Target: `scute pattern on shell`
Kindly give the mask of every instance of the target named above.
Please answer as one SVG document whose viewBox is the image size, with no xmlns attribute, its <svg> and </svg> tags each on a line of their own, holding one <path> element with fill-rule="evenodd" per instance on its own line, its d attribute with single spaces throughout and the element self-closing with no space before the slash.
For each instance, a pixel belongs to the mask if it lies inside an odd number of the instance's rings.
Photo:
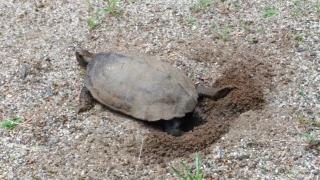
<svg viewBox="0 0 320 180">
<path fill-rule="evenodd" d="M 156 121 L 161 119 L 168 120 L 178 117 L 183 117 L 187 113 L 193 111 L 198 102 L 198 95 L 195 86 L 191 80 L 181 72 L 170 65 L 160 61 L 153 57 L 138 54 L 122 55 L 114 53 L 97 53 L 87 67 L 87 74 L 85 80 L 85 85 L 89 90 L 94 98 L 106 106 L 110 108 L 141 120 Z"/>
</svg>

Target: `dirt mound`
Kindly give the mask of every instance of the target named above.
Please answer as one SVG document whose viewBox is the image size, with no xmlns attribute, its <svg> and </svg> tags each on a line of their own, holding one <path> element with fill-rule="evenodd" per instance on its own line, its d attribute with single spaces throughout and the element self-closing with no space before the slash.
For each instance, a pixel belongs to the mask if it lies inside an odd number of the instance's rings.
<svg viewBox="0 0 320 180">
<path fill-rule="evenodd" d="M 192 130 L 180 137 L 174 137 L 165 133 L 157 132 L 150 134 L 144 141 L 141 156 L 146 164 L 161 163 L 173 158 L 186 156 L 197 151 L 203 150 L 219 139 L 223 134 L 227 132 L 232 121 L 238 117 L 242 113 L 251 110 L 262 109 L 265 104 L 264 96 L 262 88 L 269 85 L 271 77 L 268 73 L 271 72 L 270 66 L 258 60 L 253 56 L 243 55 L 236 55 L 238 59 L 232 59 L 233 57 L 228 61 L 229 65 L 223 72 L 221 77 L 215 81 L 214 86 L 219 86 L 231 84 L 235 84 L 237 88 L 230 93 L 224 98 L 217 101 L 213 101 L 207 98 L 200 100 L 199 107 L 195 110 L 194 117 L 197 122 Z M 138 154 L 141 153 L 137 151 L 134 153 Z M 141 150 L 137 146 L 136 149 Z"/>
</svg>

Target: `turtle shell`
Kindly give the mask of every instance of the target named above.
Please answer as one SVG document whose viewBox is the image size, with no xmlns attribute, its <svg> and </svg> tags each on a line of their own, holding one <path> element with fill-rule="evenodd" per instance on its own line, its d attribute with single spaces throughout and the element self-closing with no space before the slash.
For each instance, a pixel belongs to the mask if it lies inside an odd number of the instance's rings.
<svg viewBox="0 0 320 180">
<path fill-rule="evenodd" d="M 150 121 L 156 121 L 161 119 L 166 120 L 185 116 L 185 114 L 194 110 L 198 102 L 198 94 L 195 86 L 189 78 L 181 72 L 170 65 L 160 61 L 153 57 L 136 54 L 128 56 L 115 53 L 97 53 L 88 65 L 86 72 L 85 85 L 96 100 L 108 107 L 112 109 L 123 113 L 138 119 Z"/>
</svg>

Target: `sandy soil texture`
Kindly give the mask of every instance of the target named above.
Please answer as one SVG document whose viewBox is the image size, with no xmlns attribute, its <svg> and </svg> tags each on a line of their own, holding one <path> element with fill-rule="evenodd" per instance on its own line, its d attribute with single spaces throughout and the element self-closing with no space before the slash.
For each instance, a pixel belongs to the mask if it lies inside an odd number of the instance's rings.
<svg viewBox="0 0 320 180">
<path fill-rule="evenodd" d="M 22 122 L 12 130 L 0 128 L 0 179 L 178 179 L 172 169 L 172 165 L 184 173 L 180 161 L 184 162 L 194 170 L 195 153 L 199 151 L 204 179 L 320 179 L 320 34 L 320 3 L 315 0 L 307 1 L 259 1 L 224 0 L 200 1 L 180 0 L 176 1 L 162 0 L 119 0 L 117 13 L 113 15 L 107 12 L 100 14 L 96 13 L 107 5 L 104 1 L 68 0 L 46 1 L 9 0 L 0 2 L 0 93 L 0 122 L 17 116 Z M 180 137 L 174 137 L 165 133 L 157 123 L 146 123 L 110 110 L 98 104 L 89 111 L 77 115 L 80 90 L 83 86 L 85 70 L 78 66 L 75 56 L 75 50 L 78 46 L 94 52 L 119 51 L 134 51 L 154 56 L 160 61 L 170 64 L 190 77 L 194 83 L 210 87 L 232 84 L 238 86 L 228 96 L 217 101 L 206 98 L 201 98 L 195 112 L 185 119 L 188 123 L 183 128 L 187 133 Z M 95 27 L 90 28 L 86 21 L 89 17 L 95 21 Z"/>
</svg>

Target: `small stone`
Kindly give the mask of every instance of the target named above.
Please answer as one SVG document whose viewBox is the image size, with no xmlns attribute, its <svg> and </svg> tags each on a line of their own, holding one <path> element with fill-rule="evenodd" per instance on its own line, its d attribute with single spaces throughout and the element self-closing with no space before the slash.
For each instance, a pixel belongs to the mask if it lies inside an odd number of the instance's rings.
<svg viewBox="0 0 320 180">
<path fill-rule="evenodd" d="M 52 89 L 48 89 L 46 93 L 46 95 L 50 96 L 51 94 L 52 96 Z"/>
<path fill-rule="evenodd" d="M 310 53 L 310 56 L 316 56 L 317 54 L 318 53 L 314 51 Z"/>
<path fill-rule="evenodd" d="M 165 163 L 161 163 L 160 166 L 161 168 L 165 168 L 166 166 L 166 164 Z"/>
<path fill-rule="evenodd" d="M 21 78 L 24 79 L 26 78 L 27 74 L 27 70 L 26 65 L 22 65 L 21 70 Z"/>
</svg>

